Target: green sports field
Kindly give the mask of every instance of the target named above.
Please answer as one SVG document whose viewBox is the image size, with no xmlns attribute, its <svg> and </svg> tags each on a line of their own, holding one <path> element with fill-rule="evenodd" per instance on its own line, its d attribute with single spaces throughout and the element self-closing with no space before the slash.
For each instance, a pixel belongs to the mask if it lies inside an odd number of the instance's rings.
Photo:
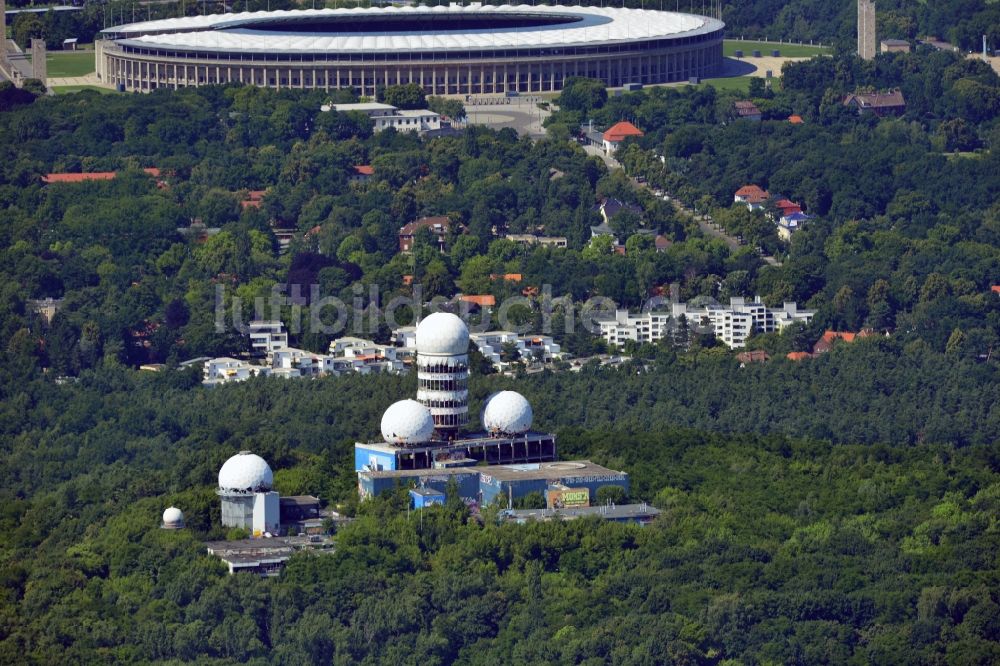
<svg viewBox="0 0 1000 666">
<path fill-rule="evenodd" d="M 773 50 L 779 50 L 782 57 L 807 57 L 828 54 L 832 54 L 832 48 L 806 45 L 790 44 L 782 44 L 770 42 L 731 40 L 724 40 L 723 53 L 725 57 L 733 57 L 736 50 L 743 50 L 744 56 L 748 56 L 755 50 L 760 51 L 762 55 L 769 56 Z"/>
<path fill-rule="evenodd" d="M 93 51 L 65 51 L 63 52 L 49 52 L 46 59 L 47 63 L 47 75 L 54 78 L 77 77 L 87 75 L 95 71 L 95 55 Z"/>
<path fill-rule="evenodd" d="M 85 85 L 70 85 L 68 86 L 56 86 L 52 87 L 52 91 L 56 94 L 63 94 L 80 92 L 86 90 L 92 90 L 102 94 L 114 94 L 116 91 L 110 89 L 97 86 Z"/>
</svg>

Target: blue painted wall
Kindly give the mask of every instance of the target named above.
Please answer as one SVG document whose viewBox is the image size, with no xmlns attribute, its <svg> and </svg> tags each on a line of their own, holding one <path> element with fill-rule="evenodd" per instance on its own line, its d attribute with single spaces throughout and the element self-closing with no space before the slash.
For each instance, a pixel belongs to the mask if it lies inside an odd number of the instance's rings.
<svg viewBox="0 0 1000 666">
<path fill-rule="evenodd" d="M 361 471 L 367 466 L 378 465 L 380 469 L 384 471 L 396 469 L 396 456 L 355 444 L 355 471 Z"/>
<path fill-rule="evenodd" d="M 437 492 L 433 495 L 428 495 L 419 493 L 412 489 L 410 493 L 413 509 L 421 509 L 429 506 L 445 504 L 446 496 L 444 492 Z"/>
</svg>

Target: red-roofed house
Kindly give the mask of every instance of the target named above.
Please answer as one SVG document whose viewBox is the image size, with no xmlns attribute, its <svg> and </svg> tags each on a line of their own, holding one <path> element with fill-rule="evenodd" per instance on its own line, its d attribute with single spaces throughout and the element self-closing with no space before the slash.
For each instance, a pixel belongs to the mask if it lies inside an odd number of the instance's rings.
<svg viewBox="0 0 1000 666">
<path fill-rule="evenodd" d="M 493 281 L 502 281 L 518 283 L 522 281 L 522 274 L 516 273 L 509 273 L 507 274 L 491 274 L 490 279 Z"/>
<path fill-rule="evenodd" d="M 458 301 L 477 305 L 482 308 L 495 306 L 495 296 L 487 294 L 488 295 L 459 295 L 457 298 Z"/>
<path fill-rule="evenodd" d="M 244 209 L 251 207 L 260 209 L 263 197 L 267 191 L 261 190 L 257 191 L 249 191 L 245 200 L 241 202 L 241 207 Z"/>
<path fill-rule="evenodd" d="M 368 165 L 357 165 L 353 167 L 354 173 L 349 178 L 349 182 L 367 182 L 374 174 L 374 170 L 372 166 Z"/>
<path fill-rule="evenodd" d="M 624 140 L 629 137 L 640 137 L 645 136 L 643 132 L 628 121 L 622 121 L 617 123 L 603 133 L 603 144 L 605 153 L 609 155 L 613 154 Z"/>
<path fill-rule="evenodd" d="M 789 123 L 794 124 L 803 124 L 804 122 L 803 118 L 800 115 L 794 114 L 787 119 Z"/>
<path fill-rule="evenodd" d="M 92 181 L 104 181 L 116 179 L 118 172 L 111 172 L 64 173 L 50 173 L 42 177 L 42 182 L 47 184 L 58 183 L 78 183 Z M 154 167 L 142 169 L 146 174 L 158 179 L 161 177 L 161 170 Z"/>
<path fill-rule="evenodd" d="M 737 101 L 734 104 L 734 109 L 738 118 L 756 121 L 760 121 L 762 118 L 762 114 L 758 107 L 751 101 L 747 100 Z"/>
<path fill-rule="evenodd" d="M 763 208 L 764 203 L 771 197 L 767 191 L 756 185 L 746 185 L 737 190 L 734 195 L 734 203 L 744 203 L 751 211 Z"/>
<path fill-rule="evenodd" d="M 828 352 L 834 345 L 839 340 L 849 343 L 853 342 L 855 339 L 869 337 L 876 334 L 872 329 L 864 329 L 857 333 L 826 330 L 820 340 L 814 345 L 813 352 L 814 355 Z"/>
<path fill-rule="evenodd" d="M 450 219 L 446 216 L 434 216 L 432 217 L 422 217 L 408 223 L 401 228 L 398 235 L 399 245 L 400 252 L 408 252 L 411 250 L 415 234 L 421 229 L 427 228 L 437 239 L 440 250 L 444 253 L 446 239 L 451 223 Z"/>
<path fill-rule="evenodd" d="M 801 213 L 802 211 L 801 205 L 791 201 L 785 197 L 775 202 L 775 206 L 780 212 L 780 217 L 786 217 L 794 213 Z"/>
<path fill-rule="evenodd" d="M 737 360 L 742 366 L 750 363 L 764 363 L 770 360 L 770 356 L 763 350 L 752 350 L 750 351 L 741 352 L 736 355 Z"/>
<path fill-rule="evenodd" d="M 807 352 L 796 351 L 798 352 L 789 352 L 786 356 L 787 359 L 798 362 L 808 358 L 812 358 L 813 355 Z"/>
<path fill-rule="evenodd" d="M 1000 295 L 1000 285 L 992 285 L 991 287 L 991 291 L 992 293 Z"/>
<path fill-rule="evenodd" d="M 90 172 L 88 173 L 51 173 L 42 177 L 42 182 L 47 184 L 58 183 L 78 183 L 82 182 L 112 180 L 117 176 L 117 172 Z"/>
<path fill-rule="evenodd" d="M 664 252 L 672 245 L 672 241 L 666 237 L 662 235 L 657 235 L 654 240 L 654 247 L 656 252 Z"/>
</svg>

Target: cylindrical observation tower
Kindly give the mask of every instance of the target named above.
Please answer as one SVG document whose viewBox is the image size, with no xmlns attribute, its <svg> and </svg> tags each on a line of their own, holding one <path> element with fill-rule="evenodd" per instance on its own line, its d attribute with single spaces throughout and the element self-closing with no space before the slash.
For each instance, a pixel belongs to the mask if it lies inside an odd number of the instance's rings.
<svg viewBox="0 0 1000 666">
<path fill-rule="evenodd" d="M 418 384 L 417 400 L 430 410 L 438 436 L 445 439 L 452 439 L 460 428 L 468 424 L 468 354 L 469 334 L 466 324 L 456 315 L 447 313 L 434 313 L 422 320 L 416 330 Z"/>
</svg>

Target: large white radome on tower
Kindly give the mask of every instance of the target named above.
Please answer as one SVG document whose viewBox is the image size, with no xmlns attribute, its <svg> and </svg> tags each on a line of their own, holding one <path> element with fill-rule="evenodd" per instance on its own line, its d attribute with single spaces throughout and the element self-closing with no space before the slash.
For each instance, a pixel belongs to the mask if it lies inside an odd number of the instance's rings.
<svg viewBox="0 0 1000 666">
<path fill-rule="evenodd" d="M 273 483 L 273 474 L 271 469 L 264 459 L 248 451 L 243 451 L 226 460 L 219 473 L 219 489 L 223 491 L 253 492 L 270 491 Z"/>
<path fill-rule="evenodd" d="M 422 354 L 443 355 L 459 355 L 467 353 L 469 341 L 469 332 L 465 323 L 455 314 L 439 312 L 431 314 L 420 322 L 416 330 L 416 344 L 418 353 Z"/>
<path fill-rule="evenodd" d="M 430 410 L 418 401 L 410 399 L 406 399 L 393 404 L 384 412 L 381 422 L 381 430 L 383 437 L 387 442 L 395 444 L 418 444 L 430 441 L 435 427 Z"/>
<path fill-rule="evenodd" d="M 519 393 L 512 391 L 501 391 L 490 397 L 483 408 L 482 415 L 482 425 L 489 433 L 518 434 L 526 433 L 531 427 L 533 418 L 532 407 L 525 397 Z"/>
</svg>

